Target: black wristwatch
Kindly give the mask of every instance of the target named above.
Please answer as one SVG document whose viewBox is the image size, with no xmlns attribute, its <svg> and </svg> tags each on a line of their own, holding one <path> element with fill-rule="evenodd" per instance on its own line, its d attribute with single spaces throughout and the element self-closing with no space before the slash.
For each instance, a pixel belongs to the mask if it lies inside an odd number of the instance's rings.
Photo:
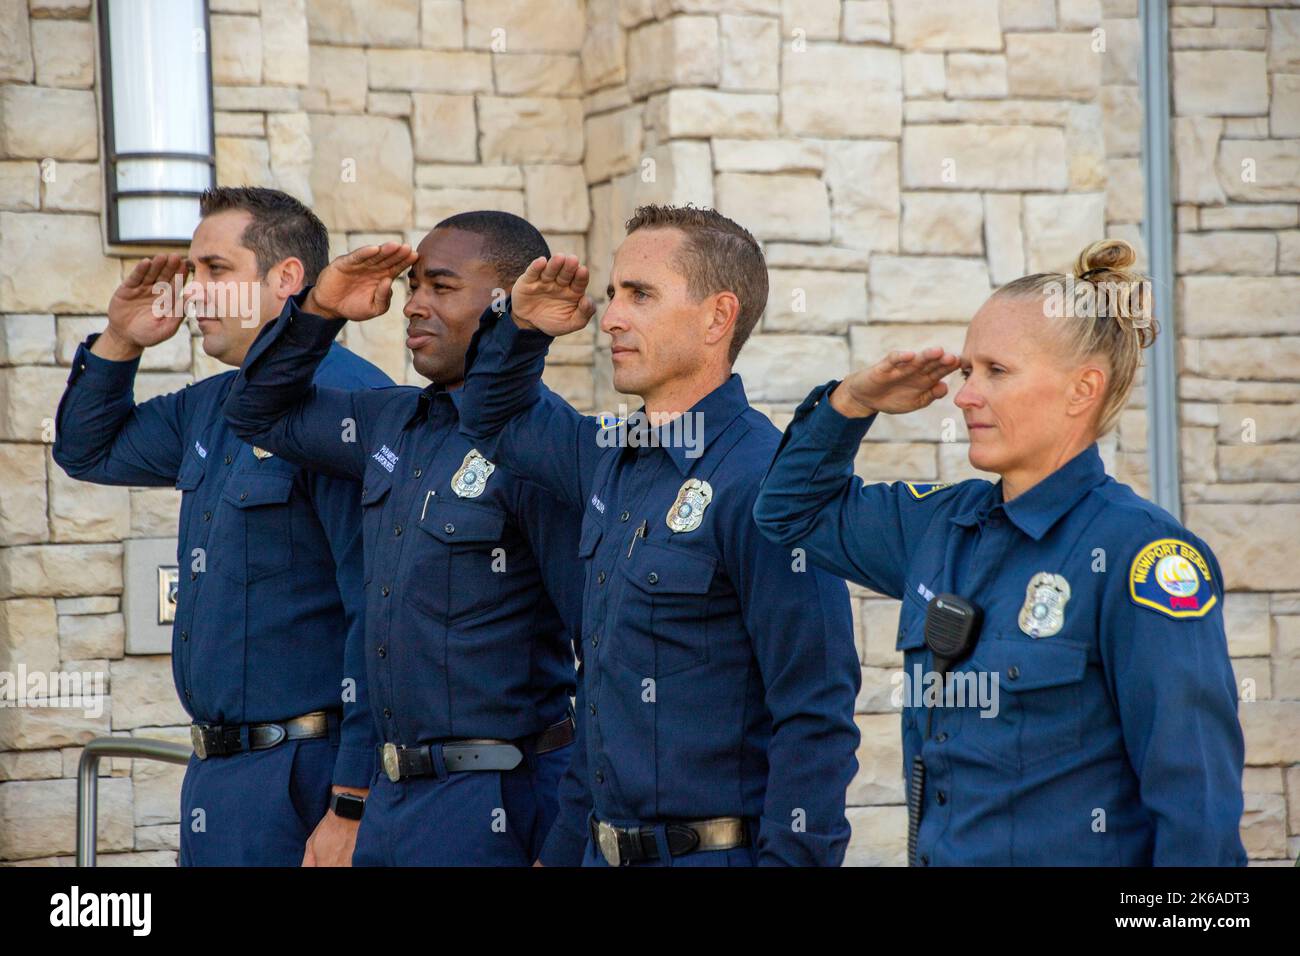
<svg viewBox="0 0 1300 956">
<path fill-rule="evenodd" d="M 360 820 L 363 815 L 366 801 L 364 797 L 346 793 L 333 793 L 330 798 L 329 809 L 341 818 L 352 820 Z"/>
</svg>

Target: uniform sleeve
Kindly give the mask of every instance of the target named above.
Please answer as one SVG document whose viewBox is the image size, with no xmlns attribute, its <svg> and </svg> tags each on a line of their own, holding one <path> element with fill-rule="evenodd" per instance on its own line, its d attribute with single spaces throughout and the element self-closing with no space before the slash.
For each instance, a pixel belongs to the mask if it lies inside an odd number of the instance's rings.
<svg viewBox="0 0 1300 956">
<path fill-rule="evenodd" d="M 580 414 L 541 383 L 541 375 L 552 338 L 536 330 L 521 330 L 511 318 L 508 305 L 499 313 L 491 308 L 485 311 L 469 348 L 466 361 L 466 380 L 459 410 L 461 430 L 486 455 L 543 486 L 571 508 L 581 509 L 589 498 L 600 449 L 597 442 L 598 426 L 594 419 Z"/>
<path fill-rule="evenodd" d="M 90 349 L 99 335 L 95 334 L 79 345 L 56 416 L 56 437 L 52 457 L 71 477 L 104 485 L 174 486 L 184 453 L 187 390 L 156 397 L 138 405 L 134 402 L 133 384 L 140 360 L 125 362 L 112 361 L 93 354 Z"/>
<path fill-rule="evenodd" d="M 335 567 L 336 581 L 344 611 L 347 629 L 344 651 L 343 677 L 353 681 L 354 695 L 344 695 L 340 687 L 343 715 L 339 750 L 332 779 L 335 785 L 362 788 L 369 786 L 375 767 L 376 750 L 379 739 L 369 707 L 364 644 L 365 610 L 363 539 L 361 532 L 361 510 L 356 483 L 311 471 L 308 482 L 312 504 L 327 538 Z"/>
<path fill-rule="evenodd" d="M 844 858 L 851 832 L 845 816 L 846 790 L 857 770 L 856 749 L 860 738 L 853 714 L 861 676 L 845 582 L 792 557 L 788 549 L 766 540 L 750 519 L 749 501 L 725 526 L 731 539 L 725 543 L 724 558 L 730 579 L 735 583 L 765 691 L 765 699 L 772 722 L 765 803 L 757 840 L 759 865 L 838 866 Z"/>
<path fill-rule="evenodd" d="M 896 599 L 902 597 L 906 572 L 917 541 L 934 514 L 936 505 L 953 494 L 943 485 L 924 492 L 905 482 L 866 484 L 852 472 L 859 445 L 876 417 L 846 418 L 831 406 L 829 398 L 836 381 L 815 389 L 800 406 L 787 429 L 755 502 L 753 518 L 764 537 L 787 548 L 801 547 L 814 562 L 838 575 Z"/>
<path fill-rule="evenodd" d="M 588 770 L 585 734 L 585 696 L 582 664 L 578 667 L 575 709 L 575 736 L 570 763 L 558 785 L 558 812 L 544 843 L 539 857 L 544 866 L 575 867 L 581 866 L 588 838 L 588 820 L 593 808 L 593 799 L 588 783 Z"/>
<path fill-rule="evenodd" d="M 585 568 L 576 555 L 582 514 L 531 482 L 520 480 L 518 486 L 517 511 L 520 528 L 538 562 L 544 587 L 556 608 L 571 639 L 576 657 L 580 659 L 582 646 L 582 609 Z M 580 866 L 585 848 L 587 819 L 592 807 L 592 798 L 586 783 L 586 752 L 582 734 L 583 693 L 581 665 L 576 676 L 575 743 L 571 749 L 572 761 L 558 784 L 559 813 L 545 842 L 540 858 L 546 866 Z"/>
<path fill-rule="evenodd" d="M 224 409 L 228 424 L 241 439 L 293 462 L 337 477 L 359 479 L 364 475 L 366 454 L 362 436 L 366 400 L 376 393 L 368 389 L 351 390 L 312 385 L 313 377 L 345 321 L 324 319 L 302 311 L 299 306 L 308 289 L 289 299 L 281 316 L 264 328 L 250 350 L 230 390 Z"/>
<path fill-rule="evenodd" d="M 1245 744 L 1237 714 L 1237 693 L 1223 622 L 1223 578 L 1209 547 L 1180 528 L 1163 533 L 1154 524 L 1122 554 L 1123 566 L 1113 569 L 1103 603 L 1100 648 L 1130 761 L 1139 780 L 1141 800 L 1155 826 L 1154 865 L 1197 866 L 1245 865 L 1247 858 L 1238 832 L 1243 809 L 1242 782 Z M 1198 592 L 1178 598 L 1152 580 L 1159 556 L 1180 553 L 1187 557 L 1179 580 L 1170 581 L 1172 589 L 1186 591 L 1195 580 Z"/>
</svg>

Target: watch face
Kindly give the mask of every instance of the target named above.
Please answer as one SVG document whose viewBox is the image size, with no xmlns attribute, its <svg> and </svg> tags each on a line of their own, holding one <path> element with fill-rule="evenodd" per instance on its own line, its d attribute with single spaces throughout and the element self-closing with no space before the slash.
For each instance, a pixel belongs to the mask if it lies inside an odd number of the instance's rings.
<svg viewBox="0 0 1300 956">
<path fill-rule="evenodd" d="M 364 811 L 365 803 L 364 799 L 351 794 L 335 794 L 332 799 L 332 808 L 336 815 L 346 819 L 357 820 L 361 819 Z"/>
</svg>

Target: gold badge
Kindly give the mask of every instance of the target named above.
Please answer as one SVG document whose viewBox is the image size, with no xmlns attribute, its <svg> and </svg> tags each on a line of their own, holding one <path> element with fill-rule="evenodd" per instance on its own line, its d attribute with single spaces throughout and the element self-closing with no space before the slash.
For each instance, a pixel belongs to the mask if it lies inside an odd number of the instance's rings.
<svg viewBox="0 0 1300 956">
<path fill-rule="evenodd" d="M 456 495 L 463 498 L 475 498 L 482 494 L 488 479 L 494 471 L 496 466 L 480 454 L 476 449 L 472 449 L 464 458 L 462 465 L 452 478 L 451 485 Z"/>
<path fill-rule="evenodd" d="M 1019 615 L 1019 624 L 1021 631 L 1033 638 L 1041 638 L 1057 634 L 1064 625 L 1064 611 L 1071 595 L 1070 585 L 1062 575 L 1045 572 L 1040 572 L 1032 576 L 1026 590 L 1026 598 Z"/>
<path fill-rule="evenodd" d="M 264 460 L 273 456 L 274 453 L 253 445 L 252 452 L 258 460 Z"/>
<path fill-rule="evenodd" d="M 684 533 L 692 531 L 699 527 L 705 511 L 713 497 L 713 491 L 708 482 L 693 478 L 687 480 L 681 487 L 674 503 L 667 513 L 666 522 L 672 533 Z"/>
</svg>

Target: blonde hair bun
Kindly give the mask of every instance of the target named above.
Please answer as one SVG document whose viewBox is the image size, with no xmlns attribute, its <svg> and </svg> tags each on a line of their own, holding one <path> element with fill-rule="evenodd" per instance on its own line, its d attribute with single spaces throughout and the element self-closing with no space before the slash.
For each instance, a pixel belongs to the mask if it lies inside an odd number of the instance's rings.
<svg viewBox="0 0 1300 956">
<path fill-rule="evenodd" d="M 1127 270 L 1137 261 L 1137 253 L 1133 246 L 1125 240 L 1114 238 L 1109 238 L 1094 242 L 1084 248 L 1077 258 L 1074 268 L 1074 276 L 1081 279 L 1090 272 L 1101 270 L 1126 275 L 1133 279 L 1140 278 Z"/>
<path fill-rule="evenodd" d="M 1062 336 L 1063 347 L 1075 357 L 1104 356 L 1110 367 L 1107 391 L 1098 419 L 1098 434 L 1105 434 L 1114 424 L 1127 399 L 1141 362 L 1141 351 L 1154 343 L 1159 327 L 1153 316 L 1153 295 L 1149 278 L 1134 270 L 1138 255 L 1133 245 L 1124 239 L 1108 238 L 1090 243 L 1077 255 L 1071 274 L 1037 273 L 1013 280 L 1000 287 L 993 295 L 1037 299 Z"/>
</svg>

